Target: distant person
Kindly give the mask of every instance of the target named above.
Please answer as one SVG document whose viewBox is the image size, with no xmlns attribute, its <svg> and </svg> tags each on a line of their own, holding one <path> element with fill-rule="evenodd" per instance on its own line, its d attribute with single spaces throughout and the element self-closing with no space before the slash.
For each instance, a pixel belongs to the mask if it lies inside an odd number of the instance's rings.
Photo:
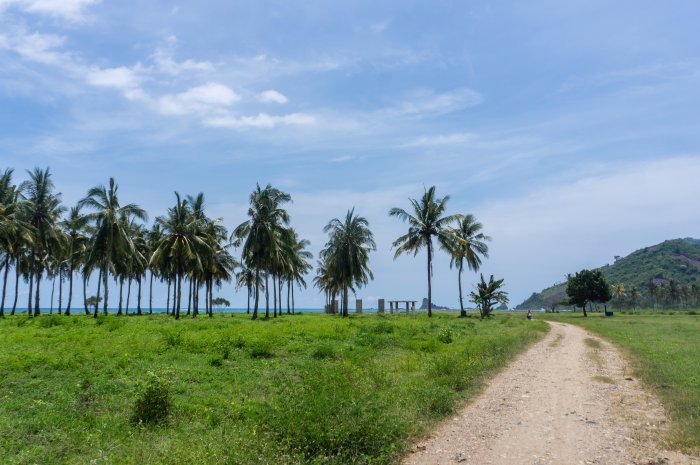
<svg viewBox="0 0 700 465">
<path fill-rule="evenodd" d="M 530 320 L 533 318 L 533 314 L 531 309 L 527 311 L 527 319 Z"/>
</svg>

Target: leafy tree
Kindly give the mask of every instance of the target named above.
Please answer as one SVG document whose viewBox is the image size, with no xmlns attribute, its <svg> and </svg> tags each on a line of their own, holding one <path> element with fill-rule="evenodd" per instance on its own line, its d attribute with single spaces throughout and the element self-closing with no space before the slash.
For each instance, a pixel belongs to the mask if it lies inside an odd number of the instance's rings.
<svg viewBox="0 0 700 465">
<path fill-rule="evenodd" d="M 471 291 L 470 295 L 471 301 L 475 303 L 480 312 L 481 318 L 489 318 L 493 309 L 496 304 L 507 304 L 508 302 L 507 292 L 502 290 L 504 279 L 494 280 L 494 276 L 492 275 L 487 283 L 484 279 L 483 274 L 481 274 L 481 280 L 476 286 L 476 292 Z"/>
<path fill-rule="evenodd" d="M 324 232 L 329 233 L 329 239 L 325 247 L 321 252 L 321 256 L 327 266 L 327 272 L 331 274 L 342 290 L 343 298 L 342 313 L 343 317 L 348 317 L 348 290 L 361 287 L 369 282 L 374 277 L 369 266 L 369 253 L 377 248 L 367 219 L 355 214 L 354 208 L 349 210 L 343 220 L 336 218 L 330 221 L 324 228 Z"/>
<path fill-rule="evenodd" d="M 95 211 L 87 216 L 94 225 L 95 231 L 88 255 L 88 264 L 100 267 L 100 272 L 104 287 L 103 312 L 107 312 L 109 297 L 108 288 L 109 274 L 114 271 L 114 266 L 124 261 L 126 256 L 134 254 L 134 245 L 127 230 L 128 226 L 123 219 L 137 218 L 143 221 L 147 221 L 147 215 L 145 211 L 135 204 L 121 205 L 118 196 L 118 186 L 113 178 L 109 179 L 109 188 L 102 185 L 93 187 L 88 191 L 87 196 L 77 204 L 81 207 L 85 207 Z M 97 305 L 93 316 L 97 318 Z M 98 284 L 98 302 L 100 295 L 100 289 Z"/>
<path fill-rule="evenodd" d="M 32 316 L 32 291 L 35 290 L 34 312 L 35 316 L 40 314 L 40 290 L 41 280 L 51 255 L 52 248 L 57 247 L 58 235 L 58 222 L 64 208 L 61 204 L 61 193 L 54 193 L 55 187 L 50 174 L 49 168 L 44 169 L 36 168 L 32 171 L 28 171 L 30 179 L 20 184 L 20 189 L 26 199 L 26 209 L 27 221 L 31 226 L 32 236 L 30 255 L 30 285 L 28 315 Z M 35 283 L 36 288 L 32 289 Z"/>
<path fill-rule="evenodd" d="M 449 196 L 442 198 L 436 198 L 435 185 L 425 191 L 420 201 L 414 199 L 410 199 L 412 213 L 400 208 L 391 208 L 389 215 L 394 216 L 408 223 L 409 227 L 408 233 L 400 237 L 393 243 L 393 247 L 397 247 L 394 259 L 404 253 L 412 253 L 415 257 L 424 246 L 427 251 L 428 300 L 428 316 L 432 317 L 432 281 L 433 238 L 435 237 L 442 248 L 450 250 L 449 244 L 453 236 L 450 225 L 464 217 L 460 215 L 444 215 Z"/>
<path fill-rule="evenodd" d="M 600 270 L 589 270 L 585 269 L 568 278 L 566 293 L 569 297 L 572 304 L 583 308 L 584 317 L 587 317 L 586 305 L 593 302 L 605 303 L 609 301 L 612 297 L 611 289 L 604 276 Z"/>
<path fill-rule="evenodd" d="M 465 262 L 470 270 L 477 272 L 482 262 L 482 257 L 488 258 L 488 245 L 485 243 L 492 239 L 481 232 L 483 226 L 471 213 L 458 220 L 452 236 L 448 242 L 451 259 L 450 267 L 455 266 L 458 268 L 458 283 L 460 306 L 460 316 L 466 317 L 466 310 L 464 310 L 461 277 Z"/>
<path fill-rule="evenodd" d="M 240 224 L 234 231 L 232 236 L 236 244 L 243 244 L 242 261 L 245 265 L 255 271 L 254 285 L 255 291 L 254 309 L 252 319 L 258 319 L 259 297 L 260 286 L 258 284 L 261 273 L 265 273 L 266 284 L 265 289 L 269 297 L 267 279 L 275 257 L 279 256 L 278 251 L 281 241 L 281 230 L 289 224 L 290 220 L 289 213 L 281 206 L 291 201 L 290 195 L 268 184 L 263 190 L 258 184 L 255 190 L 250 194 L 248 215 L 249 219 Z M 269 299 L 266 305 L 266 317 L 269 317 Z"/>
</svg>

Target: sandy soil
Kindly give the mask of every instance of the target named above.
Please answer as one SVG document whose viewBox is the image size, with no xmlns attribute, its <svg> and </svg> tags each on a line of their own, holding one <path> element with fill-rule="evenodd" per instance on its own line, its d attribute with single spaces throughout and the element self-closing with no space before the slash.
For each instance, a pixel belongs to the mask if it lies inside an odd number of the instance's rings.
<svg viewBox="0 0 700 465">
<path fill-rule="evenodd" d="M 559 323 L 550 323 L 552 327 L 548 335 L 495 377 L 483 393 L 456 416 L 444 422 L 428 437 L 414 446 L 413 452 L 403 462 L 407 465 L 447 464 L 500 465 L 543 465 L 590 464 L 623 465 L 700 464 L 700 460 L 679 453 L 663 450 L 659 442 L 666 424 L 664 411 L 660 403 L 634 379 L 630 368 L 618 350 L 606 342 L 578 327 Z"/>
</svg>

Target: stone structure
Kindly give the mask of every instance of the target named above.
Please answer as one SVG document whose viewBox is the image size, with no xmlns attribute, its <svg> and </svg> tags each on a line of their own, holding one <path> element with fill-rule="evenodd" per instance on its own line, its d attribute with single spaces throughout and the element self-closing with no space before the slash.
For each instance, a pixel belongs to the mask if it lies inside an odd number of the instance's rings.
<svg viewBox="0 0 700 465">
<path fill-rule="evenodd" d="M 356 313 L 360 314 L 363 313 L 363 306 L 362 299 L 356 299 Z"/>
<path fill-rule="evenodd" d="M 383 299 L 379 299 L 378 302 L 378 313 L 385 313 L 385 300 Z"/>
</svg>

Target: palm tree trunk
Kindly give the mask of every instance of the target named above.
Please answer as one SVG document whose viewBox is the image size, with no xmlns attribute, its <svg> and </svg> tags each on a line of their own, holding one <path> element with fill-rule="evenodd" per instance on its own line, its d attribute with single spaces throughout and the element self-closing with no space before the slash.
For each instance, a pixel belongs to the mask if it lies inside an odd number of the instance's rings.
<svg viewBox="0 0 700 465">
<path fill-rule="evenodd" d="M 250 314 L 250 303 L 251 291 L 251 286 L 247 286 L 247 314 Z"/>
<path fill-rule="evenodd" d="M 343 317 L 348 317 L 348 288 L 344 286 L 343 305 Z"/>
<path fill-rule="evenodd" d="M 265 284 L 266 304 L 266 318 L 269 318 L 269 272 L 265 271 Z"/>
<path fill-rule="evenodd" d="M 71 265 L 69 280 L 69 293 L 67 305 L 65 314 L 66 316 L 70 316 L 72 300 L 73 286 L 73 279 L 74 271 L 72 266 Z"/>
<path fill-rule="evenodd" d="M 432 285 L 431 281 L 432 261 L 432 243 L 429 241 L 427 249 L 427 257 L 428 279 L 428 317 L 432 317 Z"/>
<path fill-rule="evenodd" d="M 188 285 L 188 298 L 187 311 L 187 315 L 189 316 L 191 312 L 192 298 L 192 291 L 193 281 L 190 277 Z"/>
<path fill-rule="evenodd" d="M 287 314 L 289 314 L 291 313 L 290 306 L 290 296 L 291 280 L 287 280 Z"/>
<path fill-rule="evenodd" d="M 192 280 L 193 282 L 191 286 L 192 298 L 192 312 L 193 318 L 197 316 L 198 314 L 198 310 L 196 300 L 197 302 L 197 296 L 198 282 L 197 278 L 193 278 Z"/>
<path fill-rule="evenodd" d="M 132 277 L 129 277 L 128 281 L 127 296 L 125 311 L 125 312 L 128 317 L 129 312 L 130 300 L 130 294 L 132 281 Z"/>
<path fill-rule="evenodd" d="M 209 278 L 209 303 L 208 301 L 209 309 L 209 317 L 212 318 L 213 316 L 213 278 Z"/>
<path fill-rule="evenodd" d="M 104 297 L 103 312 L 106 316 L 108 312 L 108 263 L 105 259 L 103 266 L 102 276 L 104 288 Z"/>
<path fill-rule="evenodd" d="M 293 285 L 291 290 L 292 298 L 292 314 L 296 313 L 295 312 L 294 294 L 294 287 Z"/>
<path fill-rule="evenodd" d="M 11 315 L 14 316 L 16 312 L 17 303 L 18 299 L 18 291 L 19 281 L 21 273 L 20 268 L 20 263 L 19 256 L 15 261 L 16 272 L 15 287 L 15 291 L 12 312 L 11 310 Z"/>
<path fill-rule="evenodd" d="M 97 318 L 98 317 L 98 313 L 100 298 L 101 287 L 103 280 L 103 272 L 101 268 L 98 274 L 98 282 L 96 300 L 95 302 L 93 318 Z"/>
<path fill-rule="evenodd" d="M 117 316 L 121 316 L 123 313 L 123 289 L 124 279 L 122 278 L 121 277 L 120 282 L 119 299 Z"/>
<path fill-rule="evenodd" d="M 170 308 L 171 282 L 171 278 L 169 277 L 166 279 L 168 280 L 167 295 L 166 310 L 166 314 L 170 315 Z"/>
<path fill-rule="evenodd" d="M 181 302 L 182 292 L 181 287 L 182 281 L 182 277 L 180 273 L 177 274 L 176 283 L 176 291 L 177 295 L 176 302 L 176 312 L 175 319 L 178 320 L 180 316 Z"/>
<path fill-rule="evenodd" d="M 4 279 L 2 293 L 2 300 L 0 304 L 0 317 L 4 317 L 5 302 L 6 294 L 6 290 L 8 278 L 8 274 L 10 265 L 10 256 L 7 252 L 4 267 Z"/>
<path fill-rule="evenodd" d="M 153 282 L 154 276 L 153 271 L 151 271 L 150 276 L 149 300 L 149 314 L 153 314 Z"/>
<path fill-rule="evenodd" d="M 272 277 L 273 285 L 273 312 L 274 318 L 277 318 L 277 293 L 276 276 L 274 273 Z"/>
<path fill-rule="evenodd" d="M 33 315 L 33 304 L 32 306 L 33 299 L 33 295 L 34 275 L 33 270 L 31 267 L 29 273 L 30 279 L 29 288 L 28 303 L 27 310 L 28 316 L 32 317 Z"/>
<path fill-rule="evenodd" d="M 142 276 L 140 273 L 137 278 L 138 287 L 137 300 L 137 315 L 142 315 L 141 301 L 142 293 Z"/>
<path fill-rule="evenodd" d="M 256 320 L 258 318 L 259 298 L 259 269 L 260 268 L 256 267 L 255 274 L 255 299 L 253 317 L 252 315 L 252 320 Z"/>
<path fill-rule="evenodd" d="M 34 315 L 38 317 L 41 313 L 40 306 L 40 287 L 43 271 L 37 271 L 36 285 L 35 294 L 35 298 Z"/>
<path fill-rule="evenodd" d="M 83 300 L 84 308 L 86 316 L 89 316 L 89 311 L 87 301 L 87 274 L 84 270 L 83 275 Z"/>
<path fill-rule="evenodd" d="M 279 315 L 282 316 L 282 310 L 283 306 L 282 299 L 283 281 L 282 276 L 278 277 L 278 282 L 279 310 Z"/>
<path fill-rule="evenodd" d="M 50 315 L 52 315 L 54 306 L 54 300 L 55 286 L 56 276 L 54 275 L 52 279 L 52 288 L 50 302 Z"/>
<path fill-rule="evenodd" d="M 62 289 L 63 277 L 61 272 L 59 268 L 59 293 L 58 308 L 58 312 L 60 316 L 62 313 L 62 298 L 63 294 L 62 293 Z"/>
<path fill-rule="evenodd" d="M 465 317 L 467 316 L 463 303 L 463 296 L 462 289 L 461 278 L 463 267 L 463 261 L 460 260 L 460 265 L 458 273 L 458 285 L 459 291 L 460 309 L 460 315 L 461 317 Z"/>
</svg>

